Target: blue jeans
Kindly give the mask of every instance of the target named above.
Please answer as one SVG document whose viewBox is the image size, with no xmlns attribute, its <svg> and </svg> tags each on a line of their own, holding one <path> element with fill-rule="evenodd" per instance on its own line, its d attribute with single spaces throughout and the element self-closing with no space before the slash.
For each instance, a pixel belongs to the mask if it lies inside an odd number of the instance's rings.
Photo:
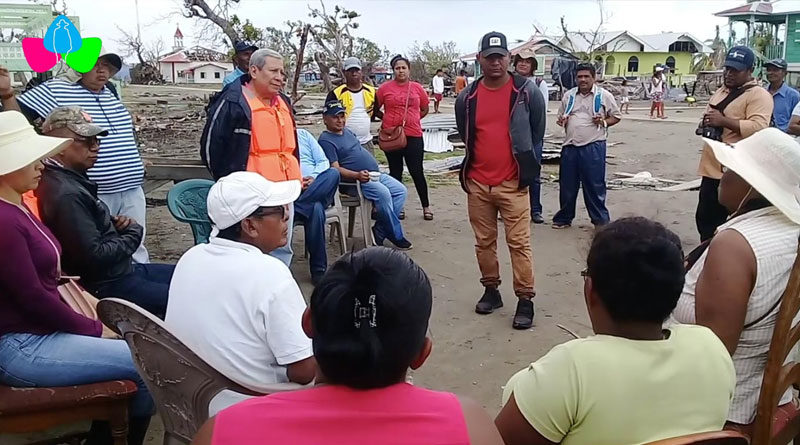
<svg viewBox="0 0 800 445">
<path fill-rule="evenodd" d="M 287 242 L 285 246 L 276 249 L 270 252 L 269 255 L 281 261 L 288 267 L 290 267 L 293 256 L 292 241 L 292 232 L 291 228 L 293 227 L 294 217 L 295 213 L 294 204 L 289 204 L 288 227 L 291 229 L 288 231 Z"/>
<path fill-rule="evenodd" d="M 309 186 L 294 203 L 297 220 L 303 223 L 305 234 L 305 243 L 310 256 L 309 264 L 312 277 L 324 274 L 327 268 L 327 258 L 325 234 L 326 220 L 325 211 L 332 203 L 340 181 L 340 175 L 338 170 L 331 168 L 319 174 Z"/>
<path fill-rule="evenodd" d="M 117 297 L 134 303 L 151 313 L 163 319 L 166 312 L 170 281 L 174 272 L 175 265 L 150 263 L 152 264 L 134 264 L 132 273 L 112 281 L 97 283 L 87 286 L 88 290 L 98 298 Z"/>
<path fill-rule="evenodd" d="M 130 416 L 134 418 L 148 418 L 154 414 L 154 403 L 143 380 L 139 375 L 133 363 L 130 350 L 124 340 L 117 340 L 62 333 L 42 335 L 11 333 L 0 337 L 0 379 L 4 384 L 19 387 L 55 387 L 87 384 L 115 380 L 130 380 L 136 383 L 138 390 L 131 400 Z"/>
<path fill-rule="evenodd" d="M 377 221 L 374 227 L 374 234 L 377 238 L 376 243 L 381 244 L 383 240 L 387 238 L 391 241 L 399 241 L 405 239 L 402 226 L 398 215 L 402 211 L 407 195 L 407 189 L 401 182 L 386 174 L 381 174 L 379 181 L 369 181 L 361 184 L 361 189 L 365 198 L 373 202 L 376 209 Z"/>
<path fill-rule="evenodd" d="M 146 233 L 146 201 L 144 192 L 142 187 L 136 187 L 136 188 L 116 193 L 108 193 L 98 194 L 98 198 L 104 202 L 113 216 L 127 216 L 134 219 L 144 230 L 142 241 L 139 247 L 134 253 L 132 258 L 135 263 L 145 264 L 149 262 L 149 255 L 147 250 L 144 245 Z"/>
<path fill-rule="evenodd" d="M 541 171 L 534 180 L 534 181 L 529 190 L 530 196 L 531 214 L 542 214 L 543 210 L 541 202 Z M 542 161 L 543 145 L 543 141 L 533 146 L 535 157 L 541 165 Z"/>
<path fill-rule="evenodd" d="M 560 190 L 559 194 L 560 208 L 552 220 L 557 224 L 570 224 L 575 216 L 578 191 L 582 185 L 584 199 L 591 221 L 595 225 L 602 225 L 610 222 L 610 216 L 605 204 L 606 192 L 605 172 L 606 166 L 606 140 L 593 142 L 584 146 L 567 145 L 562 148 L 559 174 Z"/>
</svg>

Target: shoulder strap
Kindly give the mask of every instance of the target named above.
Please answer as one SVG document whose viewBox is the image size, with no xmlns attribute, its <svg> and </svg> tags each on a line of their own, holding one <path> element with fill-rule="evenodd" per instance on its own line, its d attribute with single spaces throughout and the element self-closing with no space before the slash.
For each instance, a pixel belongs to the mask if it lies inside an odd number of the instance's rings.
<svg viewBox="0 0 800 445">
<path fill-rule="evenodd" d="M 722 101 L 717 104 L 709 105 L 722 113 L 727 106 L 737 98 L 755 85 L 748 85 L 739 88 L 729 93 Z"/>
</svg>

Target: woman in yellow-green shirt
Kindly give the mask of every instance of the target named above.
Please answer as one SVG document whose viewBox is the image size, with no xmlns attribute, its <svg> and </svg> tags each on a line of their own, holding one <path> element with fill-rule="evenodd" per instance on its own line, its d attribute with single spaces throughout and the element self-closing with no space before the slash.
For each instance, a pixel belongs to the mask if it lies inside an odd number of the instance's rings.
<svg viewBox="0 0 800 445">
<path fill-rule="evenodd" d="M 495 421 L 506 445 L 586 444 L 597 445 L 634 445 L 682 435 L 723 429 L 735 385 L 733 364 L 725 347 L 712 331 L 704 327 L 683 325 L 662 330 L 662 323 L 675 307 L 684 283 L 683 257 L 680 239 L 661 225 L 643 218 L 624 218 L 611 223 L 596 234 L 588 256 L 584 287 L 585 300 L 595 335 L 558 345 L 540 359 L 512 377 L 504 389 L 504 406 Z"/>
</svg>

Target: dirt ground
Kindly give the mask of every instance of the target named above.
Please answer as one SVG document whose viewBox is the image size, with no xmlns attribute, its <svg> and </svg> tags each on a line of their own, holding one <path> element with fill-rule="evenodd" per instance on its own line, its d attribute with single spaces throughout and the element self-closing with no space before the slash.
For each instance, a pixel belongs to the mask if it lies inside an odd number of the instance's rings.
<svg viewBox="0 0 800 445">
<path fill-rule="evenodd" d="M 502 388 L 512 374 L 539 358 L 555 345 L 572 339 L 559 324 L 584 337 L 592 332 L 584 305 L 580 272 L 585 266 L 585 258 L 593 228 L 579 197 L 577 219 L 569 230 L 554 230 L 547 224 L 533 226 L 532 236 L 537 296 L 535 300 L 536 313 L 533 328 L 526 331 L 511 330 L 511 320 L 515 307 L 508 250 L 503 240 L 499 241 L 498 252 L 504 281 L 501 288 L 506 307 L 484 317 L 474 313 L 474 305 L 482 293 L 474 250 L 474 239 L 466 214 L 466 196 L 452 177 L 448 179 L 437 178 L 430 192 L 435 221 L 423 221 L 418 197 L 410 181 L 405 230 L 414 247 L 408 254 L 426 270 L 434 289 L 434 306 L 429 328 L 434 342 L 433 354 L 423 367 L 413 373 L 414 384 L 453 392 L 478 400 L 492 416 L 499 411 Z M 608 179 L 616 172 L 651 172 L 654 176 L 682 181 L 695 179 L 701 144 L 694 131 L 703 107 L 688 109 L 679 104 L 667 104 L 669 119 L 654 121 L 647 118 L 648 103 L 634 103 L 630 115 L 610 130 L 609 143 L 619 143 L 608 149 Z M 209 93 L 201 89 L 127 87 L 122 95 L 134 115 L 139 117 L 140 137 L 144 155 L 196 157 L 202 123 L 202 98 Z M 698 237 L 694 227 L 697 192 L 663 192 L 626 187 L 609 191 L 607 201 L 612 218 L 640 215 L 660 221 L 680 236 L 687 251 L 697 245 Z M 189 226 L 175 222 L 165 206 L 148 207 L 148 232 L 147 245 L 153 260 L 174 263 L 193 243 Z M 542 191 L 545 217 L 548 223 L 558 208 L 557 165 L 546 165 Z M 296 230 L 294 243 L 295 257 L 292 269 L 307 298 L 312 291 L 307 261 L 303 258 L 302 230 Z M 564 133 L 555 123 L 556 102 L 551 102 L 547 131 L 557 137 Z M 151 428 L 149 444 L 161 444 L 160 422 L 156 418 Z M 318 115 L 311 119 L 313 125 L 301 125 L 316 134 L 321 130 Z M 180 95 L 181 105 L 147 105 L 159 99 L 177 101 Z M 442 113 L 452 113 L 452 98 L 447 98 Z M 166 97 L 141 96 L 145 92 L 170 95 Z M 300 104 L 316 104 L 319 99 L 303 99 Z M 154 192 L 153 197 L 164 197 L 166 189 Z M 339 252 L 331 246 L 331 262 Z"/>
</svg>

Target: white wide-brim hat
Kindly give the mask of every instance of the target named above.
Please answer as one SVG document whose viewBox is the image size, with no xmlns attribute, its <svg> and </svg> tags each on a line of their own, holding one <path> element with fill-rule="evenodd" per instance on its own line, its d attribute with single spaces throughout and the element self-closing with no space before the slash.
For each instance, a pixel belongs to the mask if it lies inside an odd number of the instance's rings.
<svg viewBox="0 0 800 445">
<path fill-rule="evenodd" d="M 0 176 L 19 170 L 40 159 L 49 157 L 60 152 L 68 146 L 72 139 L 38 135 L 28 122 L 24 115 L 17 111 L 5 111 L 0 113 Z"/>
<path fill-rule="evenodd" d="M 266 179 L 258 173 L 242 171 L 233 173 L 218 180 L 210 189 L 207 198 L 207 211 L 213 225 L 212 236 L 216 236 L 219 232 L 240 222 L 249 216 L 260 207 L 267 207 L 280 206 L 292 203 L 298 198 L 302 190 L 302 185 L 300 181 L 296 180 L 273 182 Z"/>
<path fill-rule="evenodd" d="M 708 139 L 704 141 L 711 147 L 716 158 L 720 163 L 740 176 L 760 194 L 769 201 L 793 222 L 800 225 L 800 146 L 795 139 L 776 128 L 766 128 L 732 145 Z"/>
</svg>

